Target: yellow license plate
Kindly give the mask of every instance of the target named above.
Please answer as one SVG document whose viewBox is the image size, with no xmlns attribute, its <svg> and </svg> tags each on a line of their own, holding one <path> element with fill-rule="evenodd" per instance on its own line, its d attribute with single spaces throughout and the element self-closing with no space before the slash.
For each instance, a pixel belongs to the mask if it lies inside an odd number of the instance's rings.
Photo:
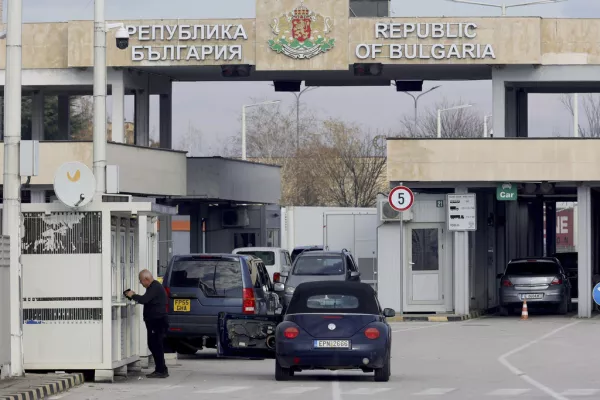
<svg viewBox="0 0 600 400">
<path fill-rule="evenodd" d="M 181 299 L 178 299 L 174 300 L 174 311 L 177 312 L 190 312 L 191 304 L 189 299 L 184 299 L 186 300 Z"/>
</svg>

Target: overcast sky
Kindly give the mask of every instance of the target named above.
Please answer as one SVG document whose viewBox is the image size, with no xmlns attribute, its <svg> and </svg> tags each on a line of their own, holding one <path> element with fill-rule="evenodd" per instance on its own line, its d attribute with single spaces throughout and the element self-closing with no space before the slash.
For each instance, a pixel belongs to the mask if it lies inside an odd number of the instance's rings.
<svg viewBox="0 0 600 400">
<path fill-rule="evenodd" d="M 217 148 L 223 138 L 240 134 L 240 107 L 255 98 L 281 99 L 283 106 L 291 106 L 295 100 L 291 93 L 274 93 L 268 82 L 255 83 L 194 83 L 174 84 L 174 142 L 187 131 L 190 124 L 200 129 L 203 134 L 202 142 L 207 147 Z M 382 88 L 321 88 L 303 96 L 303 103 L 315 110 L 323 117 L 330 116 L 360 123 L 373 130 L 394 130 L 403 115 L 412 113 L 413 100 L 404 94 L 395 92 L 394 86 Z M 172 0 L 168 2 L 145 0 L 106 0 L 106 19 L 137 19 L 182 18 L 191 19 L 214 18 L 255 18 L 255 0 Z M 530 134 L 537 136 L 551 136 L 559 131 L 562 137 L 572 135 L 572 118 L 554 95 L 530 95 Z M 24 0 L 23 17 L 25 22 L 45 22 L 84 19 L 93 19 L 93 0 Z M 395 16 L 495 16 L 500 14 L 500 8 L 456 4 L 446 0 L 392 0 L 392 9 Z M 452 101 L 460 99 L 471 102 L 482 113 L 491 113 L 491 82 L 443 82 L 441 88 L 422 98 L 418 107 L 428 107 L 445 97 Z M 568 17 L 575 18 L 600 18 L 600 0 L 570 0 L 556 4 L 509 8 L 507 14 L 515 16 Z M 493 4 L 513 4 L 523 2 L 522 0 L 486 0 Z M 152 108 L 154 116 L 152 123 L 156 132 L 157 112 L 155 104 Z M 131 103 L 127 109 L 128 118 L 132 118 Z M 434 86 L 434 82 L 426 82 L 424 88 Z"/>
</svg>

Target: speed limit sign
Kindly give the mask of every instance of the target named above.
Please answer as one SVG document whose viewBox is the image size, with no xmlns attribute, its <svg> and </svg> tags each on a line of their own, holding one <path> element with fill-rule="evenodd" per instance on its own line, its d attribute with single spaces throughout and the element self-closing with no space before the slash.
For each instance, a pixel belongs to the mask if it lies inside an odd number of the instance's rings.
<svg viewBox="0 0 600 400">
<path fill-rule="evenodd" d="M 388 198 L 390 206 L 395 210 L 401 212 L 409 210 L 412 206 L 414 202 L 414 194 L 408 187 L 402 186 L 398 186 L 393 189 L 389 194 Z"/>
</svg>

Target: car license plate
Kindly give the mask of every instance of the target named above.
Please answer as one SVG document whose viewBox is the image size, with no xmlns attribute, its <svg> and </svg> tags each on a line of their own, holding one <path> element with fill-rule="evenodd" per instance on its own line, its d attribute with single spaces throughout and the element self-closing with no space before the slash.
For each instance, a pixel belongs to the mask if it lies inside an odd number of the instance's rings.
<svg viewBox="0 0 600 400">
<path fill-rule="evenodd" d="M 521 299 L 541 299 L 543 298 L 543 294 L 522 294 L 521 297 Z"/>
<path fill-rule="evenodd" d="M 344 349 L 350 348 L 350 341 L 348 340 L 315 340 L 314 343 L 314 348 L 346 348 Z"/>
<path fill-rule="evenodd" d="M 175 312 L 190 312 L 191 304 L 190 300 L 188 299 L 175 299 L 174 302 L 174 306 L 173 308 Z"/>
</svg>

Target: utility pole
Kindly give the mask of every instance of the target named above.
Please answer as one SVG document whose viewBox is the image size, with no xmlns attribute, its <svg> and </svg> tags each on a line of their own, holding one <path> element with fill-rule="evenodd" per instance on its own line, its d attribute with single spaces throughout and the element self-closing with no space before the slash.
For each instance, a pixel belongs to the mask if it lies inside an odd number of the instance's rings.
<svg viewBox="0 0 600 400">
<path fill-rule="evenodd" d="M 21 132 L 22 66 L 22 0 L 9 0 L 7 6 L 6 63 L 5 98 L 5 112 L 3 194 L 2 227 L 3 235 L 9 236 L 10 242 L 10 306 L 10 316 L 11 376 L 24 376 L 24 366 L 22 336 L 22 270 L 20 262 L 21 248 L 21 237 L 20 232 L 21 220 L 20 216 L 21 212 L 20 150 Z"/>
<path fill-rule="evenodd" d="M 93 74 L 94 78 L 93 89 L 93 97 L 94 101 L 93 108 L 94 112 L 93 121 L 93 171 L 96 181 L 96 194 L 101 195 L 105 193 L 106 189 L 106 104 L 107 79 L 106 46 L 106 27 L 104 11 L 104 0 L 95 0 L 94 23 L 94 63 Z"/>
<path fill-rule="evenodd" d="M 415 130 L 416 130 L 418 119 L 418 100 L 423 96 L 441 87 L 441 85 L 437 85 L 422 93 L 415 97 L 412 93 L 404 91 L 401 93 L 404 93 L 408 95 L 413 98 L 414 104 L 414 126 Z"/>
</svg>

